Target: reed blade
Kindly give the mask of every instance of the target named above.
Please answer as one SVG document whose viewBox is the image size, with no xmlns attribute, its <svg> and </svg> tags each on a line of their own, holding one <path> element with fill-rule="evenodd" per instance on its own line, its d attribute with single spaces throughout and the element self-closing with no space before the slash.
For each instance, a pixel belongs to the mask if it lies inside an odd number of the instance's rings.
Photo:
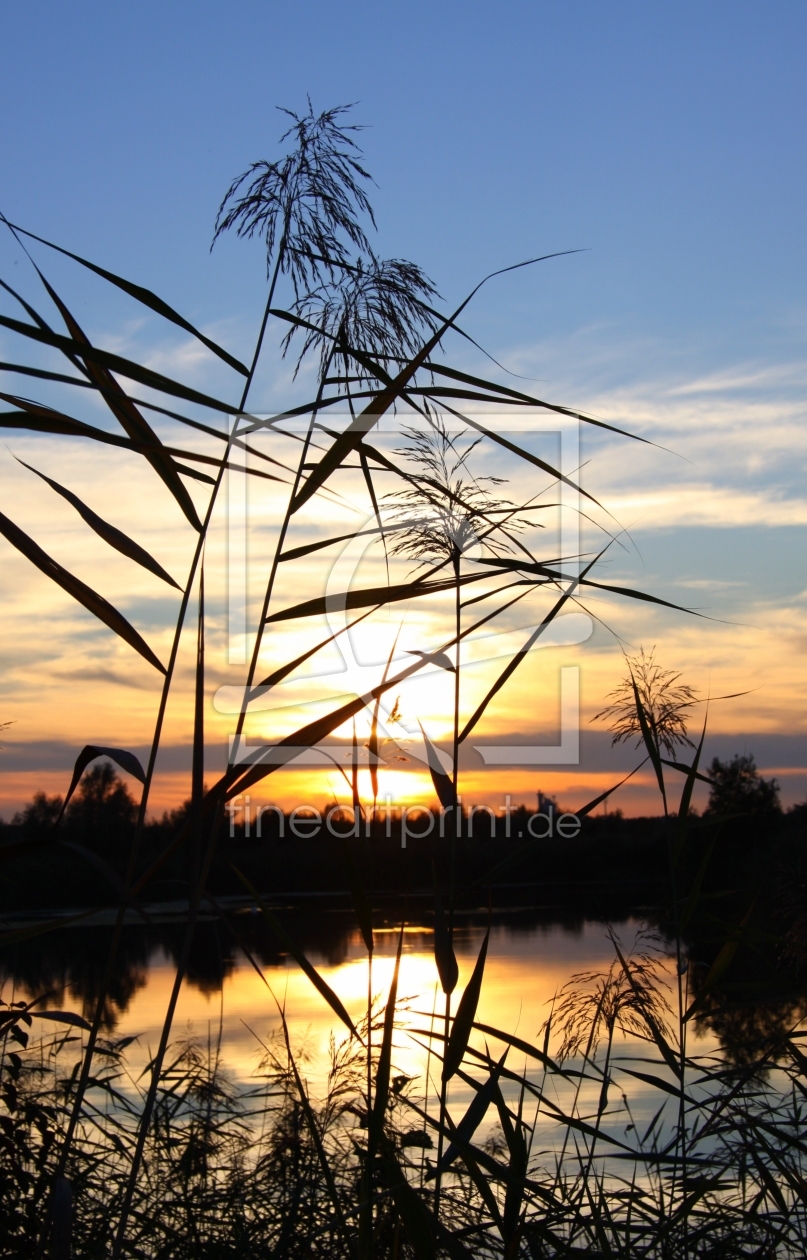
<svg viewBox="0 0 807 1260">
<path fill-rule="evenodd" d="M 427 366 L 429 371 L 437 375 L 460 381 L 497 393 L 506 399 L 510 399 L 569 417 L 645 444 L 655 445 L 647 439 L 597 419 L 587 414 L 558 404 L 554 404 L 539 398 L 464 372 L 446 365 L 429 362 Z M 521 450 L 522 457 L 526 457 L 528 453 Z"/>
<path fill-rule="evenodd" d="M 279 558 L 279 563 L 282 563 L 303 558 L 308 555 L 335 545 L 362 537 L 377 536 L 385 531 L 380 527 L 374 527 L 369 529 L 353 531 L 349 533 L 293 548 L 283 552 Z M 387 530 L 394 528 L 393 526 L 386 526 Z"/>
<path fill-rule="evenodd" d="M 450 995 L 456 986 L 460 974 L 443 905 L 442 895 L 436 870 L 433 863 L 434 901 L 434 950 L 435 962 L 444 994 Z"/>
<path fill-rule="evenodd" d="M 672 855 L 672 865 L 674 869 L 680 859 L 686 839 L 687 822 L 693 791 L 698 775 L 698 767 L 705 737 L 706 729 L 706 718 L 705 718 L 701 737 L 694 756 L 692 764 L 686 778 L 680 801 L 678 814 L 676 843 Z"/>
<path fill-rule="evenodd" d="M 504 1051 L 499 1061 L 489 1071 L 488 1078 L 481 1087 L 477 1085 L 472 1099 L 465 1113 L 455 1128 L 440 1164 L 440 1171 L 444 1172 L 461 1153 L 463 1147 L 468 1146 L 487 1113 L 496 1096 L 496 1092 L 499 1088 L 499 1080 L 509 1052 L 509 1048 Z M 438 1171 L 436 1167 L 430 1172 L 428 1180 L 434 1178 Z"/>
<path fill-rule="evenodd" d="M 148 444 L 147 459 L 172 494 L 190 523 L 197 531 L 201 531 L 201 525 L 194 505 L 169 455 L 165 452 L 157 435 L 129 398 L 110 371 L 92 357 L 88 358 L 82 351 L 93 350 L 89 339 L 65 304 L 36 265 L 34 264 L 45 288 L 60 312 L 72 339 L 81 348 L 78 353 L 91 379 L 102 388 L 104 400 L 129 437 Z"/>
<path fill-rule="evenodd" d="M 373 1108 L 369 1121 L 368 1161 L 372 1166 L 372 1157 L 378 1149 L 384 1130 L 389 1094 L 393 1035 L 396 1007 L 401 955 L 404 936 L 404 926 L 402 923 L 399 935 L 395 963 L 385 1011 L 382 1038 L 376 1074 Z"/>
<path fill-rule="evenodd" d="M 582 807 L 574 811 L 577 817 L 583 817 L 588 815 L 634 775 L 646 764 L 647 757 L 637 767 L 616 784 L 599 795 Z"/>
<path fill-rule="evenodd" d="M 78 496 L 16 456 L 17 462 L 42 479 L 58 494 L 70 503 L 95 533 L 112 547 L 176 589 L 181 590 L 178 584 L 147 551 L 132 540 L 128 536 L 92 511 Z"/>
<path fill-rule="evenodd" d="M 212 804 L 217 794 L 223 792 L 228 800 L 233 798 L 278 769 L 299 754 L 301 748 L 314 746 L 341 725 L 366 708 L 380 696 L 409 678 L 422 667 L 423 662 L 419 660 L 392 677 L 372 688 L 364 695 L 348 702 L 283 738 L 270 748 L 274 759 L 270 762 L 257 760 L 245 770 L 240 766 L 234 766 L 213 788 L 206 799 Z"/>
<path fill-rule="evenodd" d="M 48 1020 L 65 1024 L 70 1026 L 79 1028 L 85 1031 L 90 1031 L 91 1025 L 80 1015 L 74 1012 L 57 1010 L 47 1010 L 43 1011 L 31 1010 L 31 1014 L 36 1018 Z"/>
<path fill-rule="evenodd" d="M 126 377 L 154 390 L 221 413 L 230 416 L 238 412 L 237 406 L 194 389 L 125 357 L 57 333 L 0 314 L 0 326 L 18 335 L 60 351 L 74 366 L 79 359 L 86 365 L 91 363 L 112 373 Z M 104 397 L 107 393 L 118 394 L 112 387 L 98 388 Z"/>
<path fill-rule="evenodd" d="M 666 791 L 661 760 L 660 752 L 641 698 L 632 668 L 630 674 L 636 712 L 640 727 L 642 738 L 649 757 L 653 766 L 666 811 Z"/>
<path fill-rule="evenodd" d="M 111 604 L 54 560 L 23 531 L 8 518 L 0 512 L 0 533 L 42 572 L 70 595 L 132 647 L 160 673 L 165 674 L 165 668 L 133 626 Z"/>
<path fill-rule="evenodd" d="M 458 583 L 452 578 L 435 581 L 412 581 L 404 583 L 348 591 L 307 600 L 269 615 L 266 619 L 266 624 L 322 615 L 332 610 L 352 610 L 374 605 L 380 605 L 454 590 Z M 462 576 L 459 582 L 462 586 L 485 580 L 489 574 L 468 574 Z"/>
<path fill-rule="evenodd" d="M 127 294 L 139 303 L 190 334 L 235 371 L 244 376 L 249 376 L 249 370 L 236 358 L 202 333 L 161 298 L 150 290 L 136 283 L 129 281 L 102 267 L 17 225 L 8 223 L 14 230 L 70 258 Z"/>
<path fill-rule="evenodd" d="M 490 926 L 488 926 L 473 972 L 466 986 L 456 1012 L 444 1058 L 442 1073 L 442 1080 L 449 1081 L 459 1068 L 466 1052 L 476 1016 L 476 1012 L 481 991 L 490 933 Z"/>
<path fill-rule="evenodd" d="M 490 703 L 523 661 L 535 643 L 548 627 L 574 593 L 578 582 L 582 582 L 585 576 L 602 556 L 605 552 L 600 552 L 585 568 L 579 579 L 574 579 L 539 625 L 530 635 L 518 652 L 513 656 L 487 693 L 459 735 L 458 742 L 462 744 L 481 719 Z"/>
<path fill-rule="evenodd" d="M 0 413 L 0 428 L 15 429 L 64 435 L 86 437 L 104 443 L 131 450 L 137 449 L 130 440 L 119 435 L 110 433 L 75 419 L 51 408 L 5 393 L 0 393 L 0 398 L 17 406 L 18 410 Z"/>
<path fill-rule="evenodd" d="M 142 784 L 145 784 L 145 773 L 139 759 L 133 754 L 126 750 L 102 746 L 87 745 L 80 752 L 74 765 L 73 775 L 57 822 L 60 821 L 79 782 L 87 766 L 94 760 L 100 757 L 107 757 Z"/>
<path fill-rule="evenodd" d="M 442 807 L 447 810 L 457 808 L 457 795 L 452 777 L 445 772 L 436 748 L 423 728 L 422 723 L 418 720 L 424 742 L 426 748 L 428 765 L 435 791 Z M 427 662 L 419 653 L 424 663 Z"/>
<path fill-rule="evenodd" d="M 308 979 L 355 1038 L 361 1040 L 351 1018 L 338 996 L 314 967 L 238 867 L 231 863 L 231 867 L 243 885 L 250 894 L 274 933 L 295 960 Z"/>
</svg>

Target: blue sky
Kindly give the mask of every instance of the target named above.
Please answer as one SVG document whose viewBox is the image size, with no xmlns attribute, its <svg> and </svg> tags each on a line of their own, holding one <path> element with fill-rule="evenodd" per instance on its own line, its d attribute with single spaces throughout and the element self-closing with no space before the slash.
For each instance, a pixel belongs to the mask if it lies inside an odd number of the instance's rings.
<svg viewBox="0 0 807 1260">
<path fill-rule="evenodd" d="M 603 325 L 624 340 L 660 338 L 668 353 L 769 354 L 802 334 L 807 267 L 804 55 L 807 15 L 803 4 L 474 3 L 388 4 L 145 3 L 134 6 L 40 3 L 3 5 L 0 205 L 11 218 L 162 288 L 196 318 L 244 317 L 261 300 L 261 250 L 227 242 L 208 259 L 213 214 L 229 179 L 257 157 L 276 155 L 279 104 L 300 109 L 309 91 L 317 108 L 355 99 L 375 191 L 380 251 L 420 261 L 451 300 L 488 269 L 553 249 L 584 247 L 591 252 L 499 283 L 479 304 L 472 318 L 493 349 L 509 349 L 529 319 L 532 336 L 545 337 Z"/>
<path fill-rule="evenodd" d="M 209 254 L 215 210 L 230 180 L 256 158 L 277 156 L 283 121 L 274 106 L 304 110 L 308 92 L 316 109 L 353 101 L 374 189 L 378 252 L 419 261 L 453 304 L 489 270 L 556 249 L 585 251 L 492 281 L 470 308 L 464 325 L 512 371 L 540 381 L 537 392 L 620 422 L 677 454 L 584 439 L 585 481 L 631 528 L 640 553 L 614 560 L 613 573 L 700 606 L 727 624 L 702 631 L 670 619 L 636 618 L 617 627 L 631 644 L 663 640 L 669 662 L 695 672 L 698 685 L 754 692 L 716 727 L 749 748 L 777 747 L 770 770 L 788 768 L 787 799 L 804 794 L 805 727 L 801 699 L 807 679 L 807 504 L 805 500 L 807 343 L 807 76 L 803 73 L 807 7 L 794 3 L 350 4 L 146 3 L 134 5 L 5 3 L 0 88 L 0 211 L 24 226 L 152 288 L 239 355 L 248 357 L 266 295 L 262 246 L 226 239 Z M 182 346 L 88 278 L 40 251 L 94 338 L 125 353 L 135 348 L 167 371 L 180 362 L 206 386 L 213 381 Z M 55 736 L 71 744 L 70 692 L 55 689 L 59 730 L 45 730 L 43 711 L 19 699 L 32 682 L 10 648 L 3 683 L 23 766 L 25 747 Z M 277 329 L 269 328 L 267 357 L 251 402 L 256 409 L 282 407 L 297 390 L 276 358 Z M 0 238 L 0 275 L 35 292 L 21 250 Z M 43 581 L 6 600 L 8 644 L 18 633 Z M 33 515 L 33 500 L 5 451 L 0 462 L 0 487 L 8 503 L 18 491 Z M 50 475 L 67 466 L 79 494 L 94 476 L 55 445 Z M 598 664 L 590 698 L 592 710 L 607 686 L 608 670 Z M 81 621 L 65 628 L 57 654 L 70 655 Z M 43 508 L 41 542 L 64 528 Z M 114 731 L 94 727 L 74 738 L 109 743 Z M 14 437 L 14 450 L 26 459 L 43 446 Z M 465 346 L 453 356 L 492 371 Z M 596 640 L 618 671 L 619 647 Z M 145 716 L 130 738 L 139 745 L 148 736 Z"/>
</svg>

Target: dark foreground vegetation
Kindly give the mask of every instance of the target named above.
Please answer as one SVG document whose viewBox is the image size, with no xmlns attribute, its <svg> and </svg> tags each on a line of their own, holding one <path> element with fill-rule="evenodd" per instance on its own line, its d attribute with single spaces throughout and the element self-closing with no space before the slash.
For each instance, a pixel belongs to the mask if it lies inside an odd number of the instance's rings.
<svg viewBox="0 0 807 1260">
<path fill-rule="evenodd" d="M 785 1024 L 739 1063 L 722 1049 L 683 1045 L 676 1028 L 669 956 L 648 941 L 631 955 L 615 940 L 614 966 L 602 974 L 578 976 L 560 993 L 543 1038 L 526 1042 L 506 1030 L 462 1023 L 474 1012 L 461 1002 L 445 1052 L 442 1020 L 409 1012 L 392 991 L 375 1004 L 369 1066 L 366 1022 L 333 1038 L 327 1083 L 318 1091 L 307 1084 L 306 1054 L 275 1010 L 277 1031 L 249 1088 L 235 1086 L 221 1060 L 215 1033 L 203 1043 L 176 1041 L 169 1049 L 131 1206 L 128 1254 L 153 1257 L 354 1257 L 361 1254 L 390 1257 L 766 1257 L 803 1255 L 807 1224 L 803 1130 L 807 1074 L 804 1033 Z M 51 1255 L 108 1256 L 113 1226 L 123 1207 L 146 1093 L 143 1077 L 129 1066 L 129 1040 L 101 1035 L 65 1177 L 58 1168 L 58 1152 L 67 1134 L 85 1022 L 67 1013 L 1 1006 L 0 1231 L 4 1257 L 34 1256 L 52 1190 Z M 430 1046 L 430 1080 L 409 1077 L 396 1066 L 396 1055 L 410 1037 Z M 441 1075 L 448 1075 L 469 1101 L 441 1112 Z M 406 1015 L 413 1033 L 394 1026 Z"/>
<path fill-rule="evenodd" d="M 395 1026 L 410 1011 L 376 997 L 369 1053 L 366 1022 L 333 1041 L 328 1082 L 318 1093 L 305 1084 L 307 1059 L 282 1020 L 250 1088 L 233 1083 L 214 1041 L 174 1043 L 169 1049 L 130 1214 L 129 1254 L 153 1256 L 358 1256 L 506 1256 L 803 1256 L 807 1225 L 802 1111 L 807 1092 L 807 1049 L 799 1023 L 807 1005 L 807 841 L 804 808 L 782 813 L 774 786 L 737 761 L 714 765 L 710 810 L 690 820 L 677 877 L 690 892 L 678 916 L 689 1019 L 675 1017 L 675 916 L 669 900 L 668 833 L 677 820 L 587 817 L 576 839 L 525 841 L 527 811 L 497 820 L 478 814 L 472 838 L 465 818 L 457 919 L 535 923 L 536 916 L 617 920 L 641 914 L 657 931 L 630 955 L 616 939 L 614 964 L 605 974 L 576 976 L 560 994 L 540 1044 L 474 1022 L 474 1010 L 457 1010 L 446 1046 L 444 1024 L 424 1011 L 416 1036 L 431 1048 L 431 1082 L 397 1072 L 394 1055 L 413 1034 Z M 108 928 L 76 926 L 27 939 L 23 928 L 4 949 L 4 970 L 31 992 L 60 991 L 67 978 L 89 1014 L 105 994 L 107 1012 L 69 1164 L 61 1174 L 56 1158 L 69 1126 L 84 1019 L 34 1006 L 0 1007 L 3 1034 L 1 1159 L 3 1256 L 32 1255 L 52 1185 L 52 1254 L 105 1257 L 124 1200 L 145 1094 L 113 1029 L 157 946 L 179 958 L 194 855 L 184 847 L 170 854 L 149 892 L 175 904 L 177 923 L 131 923 L 121 940 L 117 978 L 102 990 Z M 436 926 L 431 871 L 444 872 L 448 842 L 387 836 L 384 819 L 349 846 L 327 833 L 300 839 L 270 813 L 261 839 L 223 823 L 207 909 L 186 968 L 189 979 L 215 990 L 238 956 L 275 964 L 293 941 L 335 963 L 342 960 L 356 920 L 350 885 L 351 858 L 373 877 L 375 926 L 407 919 Z M 85 777 L 56 841 L 52 824 L 62 802 L 39 797 L 2 834 L 3 843 L 21 847 L 8 868 L 12 907 L 104 906 L 134 828 L 134 805 L 111 766 L 101 765 Z M 144 869 L 166 852 L 184 819 L 182 810 L 149 827 Z M 446 1058 L 456 1085 L 471 1092 L 460 1124 L 441 1105 L 441 1075 Z M 266 915 L 243 915 L 244 878 L 259 892 Z M 635 1115 L 637 1081 L 657 1099 Z M 700 1053 L 691 1031 L 710 1034 L 710 1052 Z M 59 1252 L 60 1229 L 75 1250 Z M 333 825 L 351 831 L 348 811 Z M 346 913 L 322 915 L 324 903 Z"/>
</svg>

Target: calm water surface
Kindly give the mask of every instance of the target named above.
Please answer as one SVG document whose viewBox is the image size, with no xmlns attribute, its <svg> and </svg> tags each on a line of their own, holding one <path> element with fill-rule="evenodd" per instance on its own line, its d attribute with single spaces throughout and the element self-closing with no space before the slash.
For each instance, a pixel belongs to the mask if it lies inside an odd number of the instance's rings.
<svg viewBox="0 0 807 1260">
<path fill-rule="evenodd" d="M 195 1038 L 202 1047 L 219 1045 L 223 1064 L 234 1083 L 246 1089 L 255 1084 L 266 1046 L 280 1038 L 280 1020 L 273 996 L 285 1007 L 293 1046 L 313 1096 L 325 1092 L 331 1036 L 341 1039 L 347 1032 L 292 958 L 280 952 L 258 916 L 242 910 L 230 919 L 260 968 L 260 975 L 219 921 L 201 923 L 188 979 L 182 988 L 173 1027 L 173 1039 Z M 555 997 L 576 973 L 608 970 L 615 954 L 604 922 L 561 923 L 533 910 L 497 915 L 492 928 L 477 1020 L 515 1035 L 539 1049 L 543 1044 L 543 1027 Z M 116 982 L 113 1037 L 135 1038 L 126 1052 L 131 1088 L 156 1048 L 175 973 L 174 957 L 181 939 L 182 923 L 164 923 L 148 929 L 127 928 Z M 68 929 L 22 944 L 3 963 L 3 995 L 7 1000 L 49 991 L 48 1005 L 87 1012 L 102 972 L 110 930 L 104 926 Z M 405 927 L 399 986 L 399 1025 L 395 1039 L 394 1069 L 416 1079 L 413 1094 L 422 1100 L 428 1075 L 432 1094 L 439 1088 L 440 1062 L 427 1054 L 425 1033 L 431 1024 L 439 1031 L 444 1002 L 434 964 L 432 931 L 426 923 Z M 362 939 L 343 910 L 325 906 L 286 915 L 285 925 L 358 1023 L 366 1011 L 368 980 L 367 958 Z M 453 999 L 454 1010 L 473 968 L 485 931 L 484 915 L 459 920 L 454 933 L 461 978 Z M 633 1081 L 629 1087 L 631 1115 L 627 1116 L 620 1086 L 609 1123 L 615 1133 L 648 1121 L 658 1105 L 656 1093 Z M 391 921 L 377 931 L 371 990 L 383 1005 L 391 981 L 399 930 Z M 540 1064 L 511 1049 L 507 1066 L 538 1083 L 542 1074 Z M 456 1077 L 450 1087 L 450 1104 L 457 1119 L 471 1098 L 471 1089 Z M 643 924 L 636 918 L 613 925 L 625 948 L 630 951 Z M 596 1111 L 599 1085 L 584 1086 L 579 1102 L 583 1113 Z M 557 1130 L 548 1114 L 539 1124 L 539 1139 L 550 1150 Z M 618 1051 L 625 1056 L 651 1056 L 651 1047 L 622 1040 Z M 488 1038 L 491 1052 L 498 1057 L 504 1046 Z M 572 1099 L 562 1097 L 563 1083 L 556 1102 L 566 1110 Z M 478 1034 L 472 1043 L 483 1051 L 486 1039 Z"/>
</svg>

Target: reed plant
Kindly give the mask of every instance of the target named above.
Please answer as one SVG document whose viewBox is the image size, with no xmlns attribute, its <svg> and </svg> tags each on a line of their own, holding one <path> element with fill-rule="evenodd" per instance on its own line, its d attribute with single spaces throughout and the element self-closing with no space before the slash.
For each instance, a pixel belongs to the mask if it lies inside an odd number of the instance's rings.
<svg viewBox="0 0 807 1260">
<path fill-rule="evenodd" d="M 292 115 L 281 160 L 258 162 L 232 183 L 219 210 L 214 235 L 260 236 L 266 245 L 268 296 L 248 367 L 153 292 L 3 219 L 22 248 L 57 250 L 199 344 L 232 374 L 231 394 L 219 398 L 92 343 L 33 255 L 30 260 L 64 331 L 4 280 L 0 285 L 27 318 L 0 314 L 0 325 L 22 346 L 43 347 L 62 357 L 61 371 L 19 359 L 2 365 L 3 374 L 60 388 L 66 402 L 58 408 L 6 390 L 0 426 L 120 448 L 145 459 L 185 520 L 192 560 L 181 584 L 136 541 L 51 477 L 44 480 L 104 543 L 177 591 L 175 626 L 166 662 L 122 613 L 48 554 L 7 515 L 0 513 L 0 534 L 149 664 L 160 678 L 153 739 L 145 768 L 129 750 L 88 744 L 78 753 L 63 812 L 90 764 L 107 757 L 143 785 L 105 973 L 89 1023 L 62 1011 L 68 1032 L 30 1042 L 28 1028 L 47 1014 L 36 1005 L 4 1007 L 2 1158 L 9 1206 L 8 1254 L 68 1254 L 71 1229 L 77 1254 L 427 1256 L 784 1254 L 801 1234 L 804 1206 L 799 1127 L 804 1058 L 796 1031 L 739 1075 L 724 1060 L 692 1058 L 685 1031 L 699 999 L 688 1000 L 680 943 L 675 964 L 678 1009 L 674 1035 L 662 1010 L 664 963 L 633 957 L 615 940 L 615 966 L 586 1002 L 560 1000 L 561 1052 L 553 1057 L 551 1020 L 541 1048 L 476 1020 L 489 936 L 453 1015 L 450 998 L 459 980 L 451 929 L 453 906 L 480 889 L 456 887 L 456 853 L 462 841 L 458 778 L 461 747 L 558 614 L 592 588 L 671 607 L 662 597 L 598 581 L 591 573 L 606 548 L 585 558 L 545 556 L 517 525 L 536 509 L 535 497 L 512 503 L 470 468 L 476 443 L 600 506 L 561 470 L 484 422 L 484 412 L 523 415 L 528 408 L 625 433 L 582 413 L 466 372 L 445 359 L 450 338 L 468 339 L 459 319 L 488 276 L 449 315 L 438 309 L 436 287 L 414 263 L 378 259 L 370 245 L 373 214 L 353 125 L 342 108 L 315 114 Z M 234 866 L 257 909 L 344 1026 L 325 1099 L 310 1096 L 282 1007 L 277 1012 L 282 1041 L 266 1048 L 267 1079 L 253 1095 L 233 1090 L 215 1052 L 175 1044 L 173 1021 L 213 860 L 228 843 L 222 821 L 228 804 L 340 729 L 354 725 L 350 791 L 355 816 L 375 807 L 381 704 L 428 665 L 454 672 L 451 774 L 424 737 L 436 792 L 455 817 L 447 920 L 439 880 L 435 879 L 435 960 L 446 998 L 442 1031 L 419 1030 L 441 1072 L 437 1108 L 394 1070 L 399 947 L 391 989 L 379 1010 L 373 995 L 372 854 L 346 841 L 345 860 L 368 966 L 367 1013 L 358 1025 L 261 895 Z M 316 497 L 334 496 L 348 469 L 359 470 L 385 554 L 423 562 L 403 580 L 344 591 L 337 601 L 358 620 L 441 594 L 453 600 L 453 630 L 396 666 L 393 649 L 375 684 L 245 758 L 241 750 L 251 704 L 330 646 L 340 630 L 260 677 L 268 640 L 279 623 L 304 628 L 335 601 L 314 593 L 277 608 L 283 566 L 357 537 L 359 531 L 306 542 Z M 280 509 L 281 528 L 257 597 L 260 608 L 227 770 L 210 788 L 204 785 L 205 701 L 209 691 L 203 555 L 225 475 L 246 477 Z M 159 1041 L 142 1082 L 127 1078 L 126 1047 L 105 1038 L 104 1013 L 127 908 L 139 907 L 163 864 L 183 846 L 193 855 L 184 937 Z M 163 853 L 142 869 L 143 836 L 168 703 L 184 632 L 196 640 L 190 808 Z M 461 643 L 529 596 L 548 599 L 535 626 L 463 722 Z M 284 351 L 318 355 L 316 396 L 287 412 L 262 418 L 247 407 L 271 318 L 285 329 Z M 670 871 L 679 942 L 682 904 L 674 883 L 703 739 L 690 766 L 671 759 L 634 677 L 631 685 L 636 723 L 667 808 L 665 767 L 684 777 L 681 805 L 671 824 Z M 651 1125 L 615 1136 L 613 1100 L 620 1074 L 658 1091 L 660 1107 Z M 392 460 L 372 437 L 382 417 L 401 413 L 407 456 Z M 357 719 L 369 723 L 373 804 L 359 799 Z M 616 1034 L 627 1027 L 647 1048 L 638 1068 L 618 1063 Z M 456 1120 L 447 1105 L 447 1084 L 455 1077 L 473 1092 L 470 1107 Z M 73 415 L 87 397 L 105 404 L 115 429 Z M 557 1157 L 537 1149 L 537 1134 L 547 1121 L 564 1133 Z M 299 448 L 296 464 L 276 457 L 290 431 Z M 205 453 L 175 435 L 188 429 L 210 441 Z M 467 586 L 493 579 L 503 584 L 464 601 Z M 609 797 L 614 787 L 576 811 L 584 816 Z M 38 844 L 62 844 L 58 822 Z M 508 1055 L 539 1069 L 515 1072 Z M 492 884 L 503 874 L 500 864 L 481 883 Z M 302 436 L 287 427 L 302 416 Z"/>
<path fill-rule="evenodd" d="M 803 1097 L 807 1062 L 799 1029 L 787 1030 L 775 1047 L 744 1065 L 733 1064 L 715 1046 L 685 1057 L 681 1079 L 668 947 L 648 937 L 631 949 L 614 937 L 614 964 L 603 973 L 574 975 L 558 997 L 538 1042 L 479 1023 L 461 1003 L 455 1020 L 471 1015 L 469 1040 L 455 1073 L 472 1099 L 459 1115 L 441 1114 L 427 1083 L 396 1070 L 395 1057 L 408 1037 L 430 1045 L 432 1062 L 456 1062 L 459 1050 L 453 1028 L 447 1051 L 440 1026 L 395 1002 L 395 989 L 371 1012 L 375 1027 L 374 1080 L 384 1110 L 368 1110 L 364 1073 L 367 1024 L 332 1038 L 326 1084 L 318 1097 L 308 1087 L 305 1047 L 295 1042 L 282 1011 L 274 1037 L 264 1043 L 253 1081 L 237 1085 L 227 1074 L 214 1030 L 205 1043 L 177 1041 L 166 1058 L 130 1211 L 127 1247 L 133 1254 L 155 1256 L 373 1255 L 378 1256 L 794 1256 L 804 1254 Z M 34 1248 L 70 1115 L 84 1027 L 79 1016 L 20 1004 L 3 1008 L 2 1133 L 0 1140 L 4 1256 L 29 1256 Z M 69 1181 L 57 1183 L 51 1232 L 53 1255 L 68 1235 L 77 1256 L 108 1256 L 141 1126 L 148 1077 L 131 1072 L 125 1042 L 98 1038 L 91 1081 L 72 1150 Z M 439 1133 L 443 1132 L 443 1187 L 438 1214 L 433 1210 Z M 372 1233 L 364 1236 L 368 1183 L 373 1191 Z M 681 1177 L 681 1139 L 687 1140 L 687 1176 Z"/>
</svg>

